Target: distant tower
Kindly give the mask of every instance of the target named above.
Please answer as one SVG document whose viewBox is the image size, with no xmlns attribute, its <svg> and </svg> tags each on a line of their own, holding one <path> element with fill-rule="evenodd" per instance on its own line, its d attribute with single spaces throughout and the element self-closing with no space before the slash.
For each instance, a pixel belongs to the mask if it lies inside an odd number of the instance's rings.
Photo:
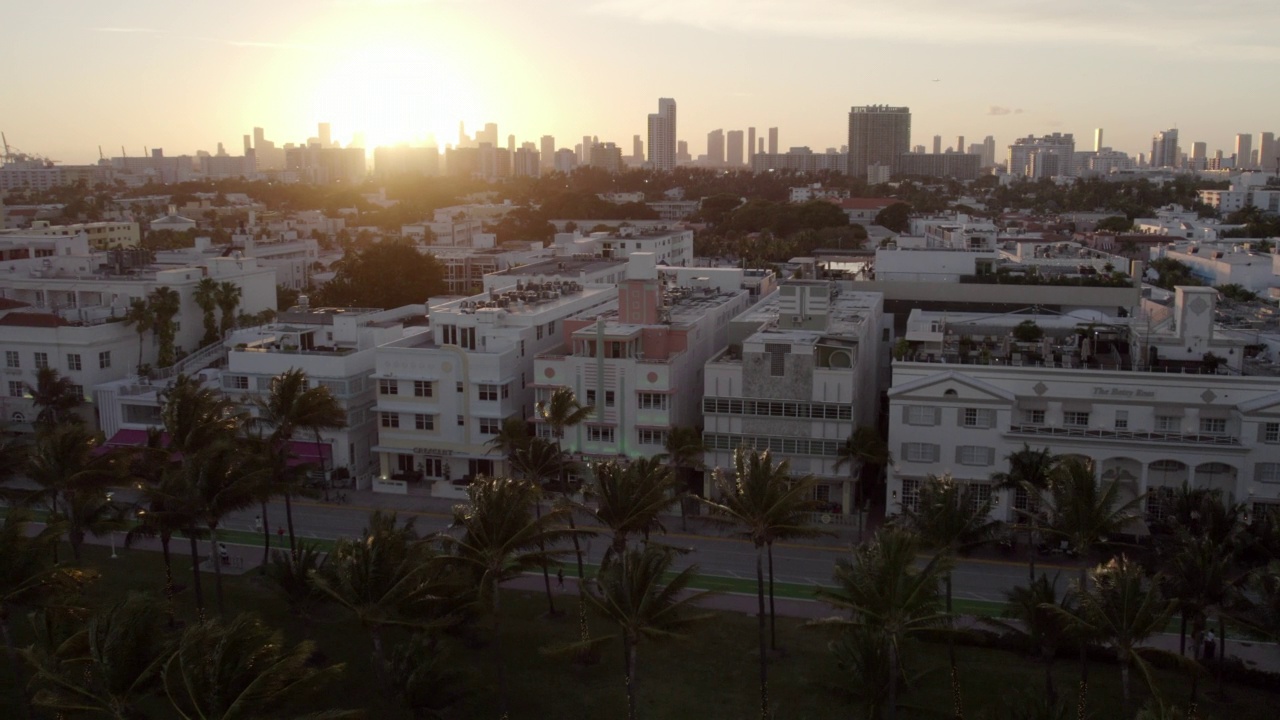
<svg viewBox="0 0 1280 720">
<path fill-rule="evenodd" d="M 1150 168 L 1172 167 L 1176 166 L 1179 154 L 1178 149 L 1178 129 L 1172 129 L 1158 132 L 1153 136 L 1152 151 L 1149 160 Z"/>
<path fill-rule="evenodd" d="M 589 165 L 591 160 L 591 148 L 593 141 L 592 136 L 586 135 L 582 137 L 581 150 L 579 154 L 579 165 Z"/>
<path fill-rule="evenodd" d="M 1261 132 L 1259 135 L 1259 167 L 1264 170 L 1273 171 L 1277 170 L 1277 148 L 1274 133 L 1270 132 Z"/>
<path fill-rule="evenodd" d="M 545 135 L 541 137 L 540 146 L 540 163 L 543 168 L 548 168 L 553 167 L 554 163 L 555 147 L 555 140 L 553 135 Z"/>
<path fill-rule="evenodd" d="M 251 140 L 251 136 L 246 133 L 243 137 L 243 142 L 244 150 L 245 154 L 249 153 L 252 149 Z"/>
<path fill-rule="evenodd" d="M 762 137 L 758 139 L 758 145 L 757 154 L 764 154 L 766 150 L 765 143 L 765 138 Z"/>
<path fill-rule="evenodd" d="M 749 127 L 748 130 L 746 149 L 747 156 L 746 159 L 746 164 L 750 166 L 752 163 L 754 155 L 756 151 L 756 127 Z"/>
<path fill-rule="evenodd" d="M 721 129 L 716 129 L 707 134 L 707 148 L 706 159 L 708 163 L 713 166 L 720 166 L 724 164 L 725 158 L 725 142 L 724 131 Z"/>
<path fill-rule="evenodd" d="M 853 106 L 849 114 L 848 171 L 852 176 L 866 178 L 869 166 L 880 166 L 889 168 L 891 173 L 897 170 L 901 155 L 906 154 L 910 148 L 911 116 L 909 107 L 879 106 Z"/>
<path fill-rule="evenodd" d="M 956 150 L 957 153 L 963 153 L 966 151 L 965 144 L 965 139 L 963 135 L 959 135 L 957 139 Z"/>
<path fill-rule="evenodd" d="M 507 144 L 507 148 L 509 152 L 514 153 L 516 146 L 516 138 L 514 134 L 509 134 Z"/>
<path fill-rule="evenodd" d="M 1103 147 L 1103 128 L 1096 128 L 1094 138 L 1094 152 L 1100 152 Z"/>
<path fill-rule="evenodd" d="M 743 149 L 744 137 L 743 131 L 739 130 L 732 130 L 727 132 L 726 137 L 727 143 L 725 161 L 727 165 L 737 168 L 742 166 L 744 161 L 744 153 Z"/>
<path fill-rule="evenodd" d="M 775 156 L 778 152 L 779 145 L 778 138 L 778 127 L 771 127 L 768 131 L 768 153 Z"/>
<path fill-rule="evenodd" d="M 318 124 L 318 138 L 322 148 L 328 148 L 332 146 L 331 139 L 331 128 L 330 123 L 324 122 Z"/>
<path fill-rule="evenodd" d="M 643 148 L 643 142 L 640 135 L 633 135 L 633 151 L 632 156 L 635 162 L 643 162 L 644 157 Z"/>
<path fill-rule="evenodd" d="M 676 159 L 678 163 L 686 163 L 691 161 L 692 159 L 688 151 L 688 143 L 684 140 L 679 140 L 677 143 L 677 148 Z"/>
<path fill-rule="evenodd" d="M 936 134 L 933 138 L 933 143 L 932 150 L 933 154 L 940 154 L 942 151 L 942 136 Z"/>
<path fill-rule="evenodd" d="M 1252 135 L 1247 133 L 1236 134 L 1235 149 L 1235 168 L 1249 168 L 1252 154 Z"/>
<path fill-rule="evenodd" d="M 986 136 L 983 142 L 983 156 L 982 165 L 985 167 L 993 167 L 996 163 L 995 157 L 996 149 L 995 141 L 993 136 Z"/>
<path fill-rule="evenodd" d="M 655 171 L 671 171 L 676 167 L 677 133 L 677 111 L 676 100 L 669 98 L 660 98 L 658 102 L 658 113 L 648 115 L 648 163 Z"/>
<path fill-rule="evenodd" d="M 465 123 L 461 121 L 459 122 L 458 137 L 458 143 L 457 147 L 461 148 L 469 146 L 470 140 L 465 130 Z"/>
</svg>

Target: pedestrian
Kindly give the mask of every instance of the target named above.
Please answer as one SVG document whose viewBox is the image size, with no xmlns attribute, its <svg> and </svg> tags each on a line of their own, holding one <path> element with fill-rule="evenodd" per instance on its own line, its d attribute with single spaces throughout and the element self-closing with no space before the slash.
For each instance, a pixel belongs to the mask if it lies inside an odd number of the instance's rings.
<svg viewBox="0 0 1280 720">
<path fill-rule="evenodd" d="M 261 515 L 256 515 L 254 525 L 255 531 L 263 531 L 263 523 Z"/>
<path fill-rule="evenodd" d="M 1203 654 L 1203 659 L 1207 662 L 1213 661 L 1216 653 L 1216 636 L 1212 630 L 1208 630 L 1205 635 L 1204 639 Z"/>
<path fill-rule="evenodd" d="M 227 547 L 224 543 L 220 542 L 218 544 L 218 549 L 222 565 L 226 566 L 230 566 L 230 560 L 229 551 Z"/>
<path fill-rule="evenodd" d="M 564 572 L 563 568 L 559 568 L 557 573 L 557 577 L 558 585 L 560 589 L 564 589 Z"/>
</svg>

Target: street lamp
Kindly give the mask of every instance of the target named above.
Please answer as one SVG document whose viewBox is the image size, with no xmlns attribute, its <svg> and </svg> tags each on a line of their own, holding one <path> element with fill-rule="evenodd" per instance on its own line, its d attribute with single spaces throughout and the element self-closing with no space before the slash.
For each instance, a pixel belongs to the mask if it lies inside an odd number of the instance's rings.
<svg viewBox="0 0 1280 720">
<path fill-rule="evenodd" d="M 111 548 L 111 559 L 118 559 L 115 546 L 114 537 L 115 531 L 113 528 L 109 533 Z M 111 504 L 114 494 L 113 492 L 106 492 L 106 500 Z"/>
</svg>

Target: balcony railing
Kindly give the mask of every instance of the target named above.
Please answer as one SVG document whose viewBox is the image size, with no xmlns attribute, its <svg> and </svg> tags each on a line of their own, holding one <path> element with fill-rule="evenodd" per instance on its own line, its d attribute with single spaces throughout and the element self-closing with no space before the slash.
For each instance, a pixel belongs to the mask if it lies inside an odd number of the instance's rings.
<svg viewBox="0 0 1280 720">
<path fill-rule="evenodd" d="M 1174 432 L 1158 432 L 1134 431 L 1098 428 L 1061 427 L 1038 425 L 1012 425 L 1009 430 L 1010 435 L 1028 435 L 1105 440 L 1206 445 L 1241 447 L 1241 443 L 1238 437 L 1222 434 L 1190 434 Z"/>
</svg>

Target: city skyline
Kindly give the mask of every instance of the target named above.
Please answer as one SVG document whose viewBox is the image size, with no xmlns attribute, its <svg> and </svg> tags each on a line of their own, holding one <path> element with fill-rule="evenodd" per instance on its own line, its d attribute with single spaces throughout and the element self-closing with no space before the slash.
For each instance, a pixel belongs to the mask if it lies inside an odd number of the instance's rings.
<svg viewBox="0 0 1280 720">
<path fill-rule="evenodd" d="M 514 27 L 499 20 L 528 8 L 506 0 L 466 3 L 443 0 L 337 0 L 320 4 L 292 2 L 187 7 L 137 0 L 109 5 L 70 2 L 24 7 L 6 15 L 13 32 L 0 57 L 25 71 L 10 79 L 0 116 L 11 145 L 68 163 L 87 162 L 126 146 L 130 155 L 161 146 L 169 156 L 238 147 L 240 137 L 258 125 L 279 145 L 304 142 L 326 121 L 340 143 L 362 132 L 367 146 L 422 142 L 432 133 L 440 146 L 453 141 L 460 121 L 473 130 L 492 122 L 524 143 L 555 135 L 558 147 L 572 147 L 583 134 L 623 145 L 636 134 L 645 135 L 656 97 L 674 97 L 681 106 L 678 138 L 698 148 L 708 131 L 779 127 L 779 150 L 807 145 L 817 152 L 846 144 L 849 107 L 874 104 L 909 105 L 913 113 L 912 146 L 933 138 L 994 136 L 1000 149 L 1024 136 L 1067 131 L 1082 139 L 1105 127 L 1107 145 L 1130 153 L 1149 152 L 1154 133 L 1177 127 L 1186 152 L 1196 140 L 1231 154 L 1237 134 L 1273 132 L 1280 100 L 1259 94 L 1256 80 L 1280 68 L 1280 49 L 1268 43 L 1263 29 L 1280 21 L 1280 6 L 1248 1 L 1249 24 L 1214 7 L 1171 1 L 1156 14 L 1094 2 L 1030 9 L 986 1 L 958 8 L 928 0 L 907 10 L 827 0 L 763 1 L 743 7 L 718 0 L 583 0 L 544 6 Z M 1198 102 L 1143 98 L 1140 90 L 1116 81 L 1117 66 L 1136 77 L 1176 76 L 1181 86 L 1207 95 Z M 841 79 L 808 71 L 813 67 L 873 67 L 858 60 L 893 51 L 892 64 Z M 1217 28 L 1232 31 L 1230 48 L 1209 43 Z M 769 52 L 746 51 L 767 40 Z M 74 52 L 49 53 L 54 42 Z"/>
</svg>

